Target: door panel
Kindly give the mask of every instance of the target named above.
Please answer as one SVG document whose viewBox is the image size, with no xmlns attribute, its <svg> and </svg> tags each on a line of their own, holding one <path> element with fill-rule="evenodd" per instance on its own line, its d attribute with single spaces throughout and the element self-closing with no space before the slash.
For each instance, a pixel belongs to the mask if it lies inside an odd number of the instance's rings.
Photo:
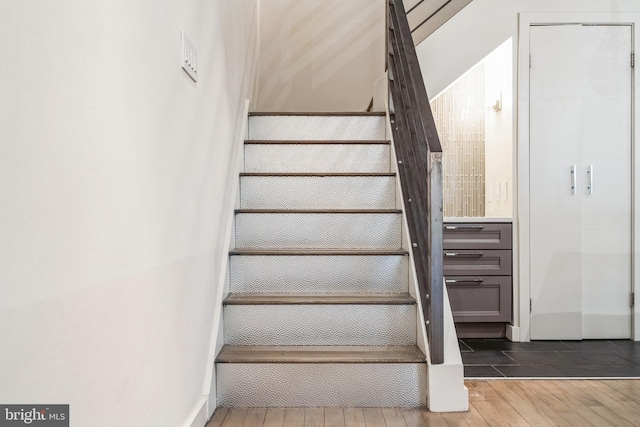
<svg viewBox="0 0 640 427">
<path fill-rule="evenodd" d="M 530 50 L 532 57 L 532 66 L 530 72 L 530 234 L 531 296 L 532 300 L 531 323 L 531 339 L 580 339 L 582 333 L 581 298 L 582 289 L 581 258 L 581 226 L 580 215 L 575 214 L 580 210 L 580 200 L 571 190 L 572 179 L 571 168 L 578 161 L 575 151 L 581 136 L 580 124 L 581 116 L 579 73 L 580 53 L 575 47 L 581 44 L 580 25 L 542 26 L 531 27 Z M 576 177 L 578 189 L 585 183 Z"/>
<path fill-rule="evenodd" d="M 583 290 L 582 296 L 583 338 L 631 338 L 631 311 L 629 305 L 629 296 L 631 284 L 631 131 L 632 127 L 631 94 L 632 71 L 630 65 L 631 41 L 631 28 L 627 26 L 583 26 L 582 31 L 582 169 L 583 179 L 589 180 L 588 168 L 592 166 L 592 193 L 585 186 L 582 198 L 582 256 Z"/>
</svg>

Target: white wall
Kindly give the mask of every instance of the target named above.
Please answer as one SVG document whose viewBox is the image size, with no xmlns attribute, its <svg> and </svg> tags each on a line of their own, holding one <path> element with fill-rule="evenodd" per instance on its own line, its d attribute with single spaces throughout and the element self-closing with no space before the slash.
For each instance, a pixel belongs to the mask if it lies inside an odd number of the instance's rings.
<svg viewBox="0 0 640 427">
<path fill-rule="evenodd" d="M 187 426 L 202 405 L 213 320 L 215 287 L 226 250 L 224 234 L 233 202 L 232 181 L 245 101 L 250 95 L 257 30 L 257 0 L 115 0 L 89 1 L 8 0 L 0 2 L 0 325 L 0 403 L 70 403 L 72 426 Z M 200 80 L 195 85 L 180 68 L 180 32 L 183 28 L 199 50 Z"/>
<path fill-rule="evenodd" d="M 640 11 L 638 0 L 473 0 L 473 1 L 416 47 L 428 94 L 433 97 L 438 94 L 465 72 L 511 36 L 514 41 L 514 59 L 517 47 L 518 13 L 523 12 L 605 12 L 616 13 L 628 11 Z"/>
<path fill-rule="evenodd" d="M 260 81 L 258 98 L 253 107 L 253 111 L 365 111 L 374 94 L 374 85 L 384 72 L 385 51 L 384 44 L 385 1 L 365 0 L 263 0 L 261 9 L 260 62 Z"/>
<path fill-rule="evenodd" d="M 486 57 L 483 62 L 485 69 L 485 106 L 494 106 L 497 100 L 501 100 L 501 109 L 497 111 L 487 108 L 485 114 L 485 217 L 495 217 L 510 218 L 512 214 L 513 199 L 511 194 L 513 186 L 513 169 L 512 165 L 513 147 L 513 125 L 512 42 L 508 40 L 502 44 Z"/>
</svg>

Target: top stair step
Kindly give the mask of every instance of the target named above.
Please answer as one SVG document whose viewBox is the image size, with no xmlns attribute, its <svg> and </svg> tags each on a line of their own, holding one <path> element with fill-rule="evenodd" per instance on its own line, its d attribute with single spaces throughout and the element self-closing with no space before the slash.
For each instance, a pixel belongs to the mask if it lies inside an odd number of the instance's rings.
<svg viewBox="0 0 640 427">
<path fill-rule="evenodd" d="M 251 113 L 249 117 L 248 139 L 253 140 L 386 140 L 386 120 L 385 113 Z"/>
</svg>

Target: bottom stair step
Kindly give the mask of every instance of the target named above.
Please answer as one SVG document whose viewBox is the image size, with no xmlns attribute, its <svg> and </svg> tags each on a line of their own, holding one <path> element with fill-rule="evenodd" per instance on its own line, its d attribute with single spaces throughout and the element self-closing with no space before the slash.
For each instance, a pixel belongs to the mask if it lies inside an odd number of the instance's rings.
<svg viewBox="0 0 640 427">
<path fill-rule="evenodd" d="M 426 366 L 424 354 L 415 346 L 383 347 L 379 346 L 232 346 L 225 345 L 218 356 L 216 366 L 218 407 L 296 407 L 325 406 L 344 407 L 348 406 L 367 407 L 420 407 L 426 405 Z"/>
</svg>

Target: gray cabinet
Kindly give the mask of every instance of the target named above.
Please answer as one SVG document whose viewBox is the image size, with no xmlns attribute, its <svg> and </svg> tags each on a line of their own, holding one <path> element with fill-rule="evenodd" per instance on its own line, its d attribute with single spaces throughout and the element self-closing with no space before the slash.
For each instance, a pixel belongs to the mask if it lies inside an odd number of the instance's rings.
<svg viewBox="0 0 640 427">
<path fill-rule="evenodd" d="M 506 333 L 506 324 L 512 322 L 512 225 L 508 223 L 445 223 L 443 237 L 444 253 L 444 274 L 454 319 L 459 337 L 483 337 L 487 338 L 504 337 Z"/>
</svg>

